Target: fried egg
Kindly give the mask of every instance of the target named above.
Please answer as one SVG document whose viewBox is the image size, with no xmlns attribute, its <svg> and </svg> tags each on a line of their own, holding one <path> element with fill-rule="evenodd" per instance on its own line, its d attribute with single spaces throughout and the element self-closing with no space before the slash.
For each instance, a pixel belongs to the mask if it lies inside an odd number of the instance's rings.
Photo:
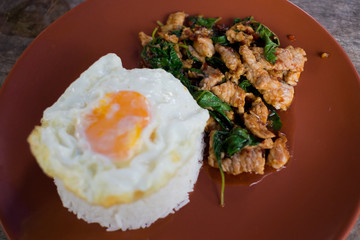
<svg viewBox="0 0 360 240">
<path fill-rule="evenodd" d="M 122 67 L 121 59 L 116 55 L 111 53 L 104 56 L 97 61 L 69 86 L 60 98 L 50 107 L 46 109 L 41 120 L 41 126 L 35 127 L 28 139 L 32 152 L 40 166 L 46 174 L 61 181 L 66 188 L 78 197 L 91 204 L 109 207 L 118 204 L 131 203 L 154 193 L 166 185 L 182 166 L 188 164 L 193 155 L 198 152 L 202 145 L 199 141 L 202 136 L 204 128 L 209 117 L 208 111 L 199 107 L 186 88 L 172 75 L 161 69 L 136 69 L 128 70 Z"/>
</svg>

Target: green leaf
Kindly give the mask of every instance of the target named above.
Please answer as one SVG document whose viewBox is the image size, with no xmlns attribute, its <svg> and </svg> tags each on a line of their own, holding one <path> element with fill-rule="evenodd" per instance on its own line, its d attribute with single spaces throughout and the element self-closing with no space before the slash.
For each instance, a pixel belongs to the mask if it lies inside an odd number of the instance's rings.
<svg viewBox="0 0 360 240">
<path fill-rule="evenodd" d="M 254 19 L 251 15 L 250 17 L 247 17 L 243 19 L 239 18 L 235 18 L 234 21 L 234 25 L 238 23 L 245 23 L 251 21 L 255 20 Z"/>
<path fill-rule="evenodd" d="M 218 164 L 221 176 L 222 181 L 221 194 L 221 206 L 224 206 L 224 199 L 225 179 L 224 174 L 221 163 L 221 153 L 224 152 L 229 156 L 231 156 L 235 153 L 239 151 L 248 145 L 256 145 L 259 143 L 254 136 L 250 134 L 247 130 L 240 127 L 236 127 L 229 131 L 216 131 L 213 135 L 213 140 L 212 144 L 213 148 Z"/>
<path fill-rule="evenodd" d="M 221 126 L 223 130 L 229 130 L 233 127 L 233 123 L 229 120 L 227 116 L 222 113 L 215 111 L 209 110 L 210 115 L 214 118 L 215 121 Z"/>
<path fill-rule="evenodd" d="M 222 145 L 223 139 L 226 135 L 228 133 L 220 131 L 216 131 L 213 136 L 213 147 L 214 151 L 217 161 L 221 177 L 222 183 L 221 187 L 220 202 L 221 207 L 224 207 L 224 198 L 225 182 L 225 178 L 224 173 L 222 168 L 221 159 Z"/>
<path fill-rule="evenodd" d="M 220 125 L 223 129 L 231 129 L 233 126 L 232 122 L 229 120 L 225 113 L 225 111 L 231 111 L 232 109 L 229 105 L 224 102 L 211 92 L 210 91 L 202 90 L 198 90 L 192 93 L 192 94 L 194 98 L 197 102 L 200 107 L 208 109 L 210 109 L 208 108 L 214 109 L 209 111 L 209 112 Z"/>
<path fill-rule="evenodd" d="M 223 152 L 224 152 L 229 156 L 231 156 L 242 149 L 246 146 L 249 145 L 251 146 L 256 145 L 259 143 L 253 135 L 249 133 L 246 129 L 239 127 L 234 127 L 228 134 L 226 138 L 223 143 Z"/>
<path fill-rule="evenodd" d="M 239 85 L 243 90 L 247 92 L 251 92 L 250 89 L 251 86 L 252 88 L 252 85 L 250 81 L 246 79 L 244 80 L 243 81 L 239 83 Z"/>
<path fill-rule="evenodd" d="M 275 130 L 275 131 L 279 131 L 282 127 L 282 123 L 280 117 L 275 111 L 271 111 L 268 117 L 269 127 Z"/>
<path fill-rule="evenodd" d="M 269 62 L 273 64 L 275 63 L 276 59 L 276 54 L 275 56 L 276 48 L 280 45 L 280 41 L 276 34 L 272 32 L 269 28 L 262 24 L 254 21 L 252 24 L 254 29 L 256 29 L 255 31 L 259 34 L 260 38 L 265 42 L 264 51 L 265 59 Z"/>
<path fill-rule="evenodd" d="M 217 55 L 219 54 L 215 54 L 210 58 L 206 58 L 206 62 L 210 65 L 215 68 L 218 68 L 221 72 L 225 73 L 223 72 L 228 72 L 229 70 L 226 66 L 224 62 L 222 61 L 220 56 Z"/>
<path fill-rule="evenodd" d="M 199 69 L 195 68 L 190 68 L 189 71 L 194 72 L 201 74 L 204 74 L 204 72 Z"/>
<path fill-rule="evenodd" d="M 214 36 L 211 38 L 213 42 L 213 44 L 217 44 L 216 43 L 223 45 L 228 45 L 229 43 L 229 41 L 228 41 L 226 36 L 224 35 L 220 35 L 222 36 Z"/>
<path fill-rule="evenodd" d="M 216 22 L 220 20 L 222 18 L 206 18 L 199 16 L 192 16 L 194 17 L 189 17 L 189 21 L 192 23 L 192 27 L 194 27 L 194 25 L 197 25 L 205 27 L 209 29 L 210 29 L 214 26 Z"/>
<path fill-rule="evenodd" d="M 167 71 L 174 75 L 182 69 L 183 65 L 174 48 L 174 44 L 166 41 L 160 38 L 156 38 L 153 40 L 144 47 L 141 56 L 145 63 L 153 68 L 162 68 Z"/>
<path fill-rule="evenodd" d="M 194 99 L 198 102 L 199 106 L 203 107 L 204 108 L 211 108 L 217 111 L 221 111 L 222 112 L 226 111 L 230 111 L 232 110 L 230 106 L 221 100 L 215 95 L 211 92 L 206 90 L 198 90 L 200 91 L 196 91 L 193 95 Z"/>
<path fill-rule="evenodd" d="M 169 35 L 177 35 L 175 36 L 180 37 L 182 33 L 182 29 L 180 29 L 176 30 L 170 31 Z"/>
</svg>

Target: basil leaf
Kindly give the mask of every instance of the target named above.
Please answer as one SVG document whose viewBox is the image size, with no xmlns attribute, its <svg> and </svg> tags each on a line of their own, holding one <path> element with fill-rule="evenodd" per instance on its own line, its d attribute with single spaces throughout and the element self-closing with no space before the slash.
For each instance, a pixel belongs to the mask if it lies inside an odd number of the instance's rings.
<svg viewBox="0 0 360 240">
<path fill-rule="evenodd" d="M 239 151 L 246 146 L 249 145 L 251 146 L 256 145 L 259 143 L 253 135 L 249 133 L 246 129 L 239 127 L 234 127 L 229 133 L 226 139 L 224 140 L 223 145 L 223 150 L 228 156 L 232 156 L 235 153 Z"/>
<path fill-rule="evenodd" d="M 211 108 L 217 111 L 221 112 L 228 111 L 232 110 L 230 106 L 221 100 L 215 95 L 211 92 L 206 90 L 198 90 L 200 91 L 196 91 L 193 95 L 194 98 L 201 107 L 206 108 Z"/>
<path fill-rule="evenodd" d="M 222 167 L 221 160 L 222 142 L 224 137 L 228 133 L 220 131 L 216 131 L 213 136 L 213 147 L 214 151 L 217 161 L 221 177 L 222 183 L 221 187 L 220 202 L 221 207 L 224 207 L 224 198 L 225 182 L 225 178 L 224 173 Z"/>
<path fill-rule="evenodd" d="M 174 48 L 174 44 L 166 41 L 160 38 L 156 38 L 146 45 L 144 47 L 141 53 L 141 56 L 145 63 L 153 68 L 162 68 L 167 71 L 174 74 L 182 69 L 183 65 L 176 52 Z"/>
<path fill-rule="evenodd" d="M 250 89 L 251 86 L 252 88 L 252 85 L 249 80 L 246 79 L 244 80 L 240 83 L 239 84 L 239 85 L 243 90 L 247 92 L 251 92 Z"/>
<path fill-rule="evenodd" d="M 233 125 L 227 116 L 226 117 L 225 111 L 231 111 L 232 109 L 229 105 L 224 102 L 211 92 L 209 91 L 203 90 L 199 90 L 192 93 L 192 94 L 194 98 L 197 102 L 200 107 L 210 109 L 208 108 L 213 108 L 209 112 L 213 117 L 220 125 L 223 129 L 230 129 L 234 126 Z"/>
<path fill-rule="evenodd" d="M 177 35 L 175 36 L 180 37 L 182 33 L 182 29 L 180 29 L 176 30 L 170 31 L 169 35 Z"/>
<path fill-rule="evenodd" d="M 271 111 L 268 117 L 269 127 L 277 131 L 279 131 L 282 127 L 282 123 L 280 117 L 275 111 Z"/>
<path fill-rule="evenodd" d="M 223 45 L 227 45 L 231 42 L 228 41 L 226 36 L 224 35 L 220 36 L 215 36 L 211 38 L 213 42 L 213 44 L 217 44 L 216 43 Z"/>
<path fill-rule="evenodd" d="M 210 65 L 215 68 L 218 68 L 221 72 L 225 73 L 223 72 L 228 72 L 229 70 L 226 66 L 224 62 L 220 59 L 222 58 L 216 54 L 215 54 L 210 58 L 206 57 L 206 62 Z"/>
<path fill-rule="evenodd" d="M 260 38 L 265 42 L 264 51 L 265 59 L 269 62 L 273 64 L 275 63 L 276 59 L 276 54 L 275 56 L 276 48 L 280 45 L 280 41 L 276 34 L 272 32 L 269 28 L 262 24 L 254 21 L 252 24 L 254 29 L 256 29 L 255 31 L 259 34 Z"/>
<path fill-rule="evenodd" d="M 192 27 L 194 27 L 194 25 L 197 25 L 205 27 L 209 29 L 210 29 L 214 26 L 216 22 L 220 20 L 222 18 L 206 18 L 199 16 L 192 16 L 194 17 L 189 17 L 189 21 L 192 23 Z"/>
<path fill-rule="evenodd" d="M 201 74 L 204 74 L 204 72 L 199 69 L 195 68 L 190 68 L 189 71 L 194 72 Z"/>
<path fill-rule="evenodd" d="M 254 19 L 251 15 L 250 17 L 247 17 L 243 19 L 239 18 L 235 18 L 234 21 L 234 25 L 238 23 L 245 23 L 251 21 L 255 20 Z"/>
<path fill-rule="evenodd" d="M 215 121 L 219 123 L 223 130 L 229 130 L 233 127 L 233 123 L 227 118 L 227 116 L 222 113 L 215 111 L 209 110 L 210 115 L 214 118 Z"/>
</svg>

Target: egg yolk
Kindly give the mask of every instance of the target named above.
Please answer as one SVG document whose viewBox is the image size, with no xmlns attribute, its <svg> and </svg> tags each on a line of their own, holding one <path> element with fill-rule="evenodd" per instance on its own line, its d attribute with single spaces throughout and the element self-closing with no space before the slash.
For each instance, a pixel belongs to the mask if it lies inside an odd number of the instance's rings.
<svg viewBox="0 0 360 240">
<path fill-rule="evenodd" d="M 104 98 L 100 100 L 98 106 L 89 114 L 85 116 L 88 123 L 87 127 L 85 129 L 85 133 L 92 150 L 107 156 L 117 162 L 123 162 L 128 160 L 133 155 L 136 148 L 136 144 L 142 131 L 147 125 L 150 119 L 150 107 L 146 97 L 137 92 L 131 91 L 118 91 L 120 92 L 106 94 Z"/>
</svg>

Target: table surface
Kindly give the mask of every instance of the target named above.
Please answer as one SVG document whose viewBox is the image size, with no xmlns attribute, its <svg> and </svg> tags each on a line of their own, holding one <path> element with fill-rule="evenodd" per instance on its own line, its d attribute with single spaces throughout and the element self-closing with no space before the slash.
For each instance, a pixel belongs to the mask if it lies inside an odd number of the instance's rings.
<svg viewBox="0 0 360 240">
<path fill-rule="evenodd" d="M 37 35 L 49 24 L 67 11 L 86 0 L 64 0 L 60 1 L 46 0 L 39 0 L 35 1 L 27 0 L 2 0 L 0 3 L 0 87 L 18 58 Z M 290 1 L 304 10 L 313 17 L 323 26 L 327 29 L 343 48 L 353 63 L 359 74 L 360 72 L 360 0 L 291 0 Z M 360 217 L 348 236 L 346 240 L 360 240 Z M 0 240 L 8 240 L 5 234 L 0 225 Z M 14 13 L 14 9 L 16 10 L 23 9 Z"/>
</svg>

